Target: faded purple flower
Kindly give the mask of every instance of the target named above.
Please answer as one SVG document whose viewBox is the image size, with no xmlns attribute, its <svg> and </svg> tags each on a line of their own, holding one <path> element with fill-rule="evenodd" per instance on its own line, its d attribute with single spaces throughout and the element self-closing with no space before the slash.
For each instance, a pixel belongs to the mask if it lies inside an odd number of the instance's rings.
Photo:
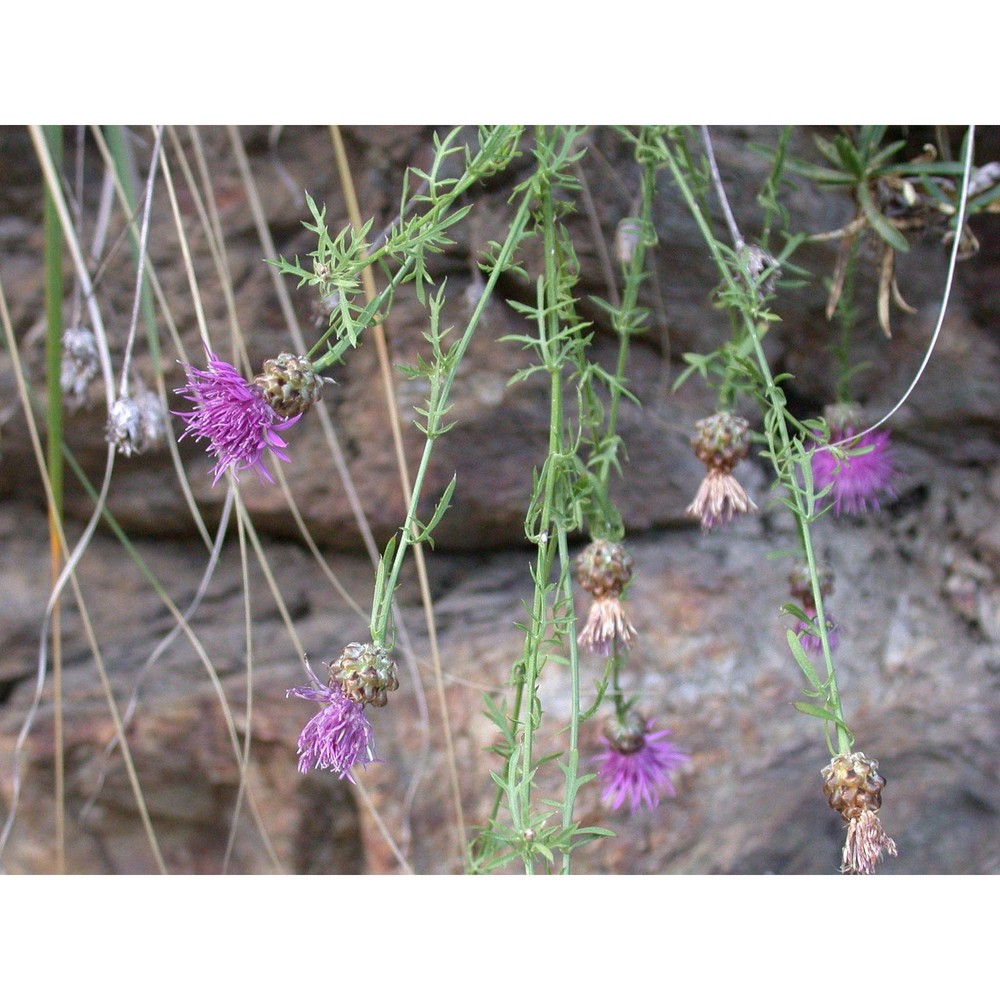
<svg viewBox="0 0 1000 1000">
<path fill-rule="evenodd" d="M 589 612 L 587 623 L 578 636 L 578 645 L 603 658 L 609 658 L 617 646 L 629 650 L 637 637 L 637 631 L 631 623 L 619 597 L 609 595 L 594 599 Z"/>
<path fill-rule="evenodd" d="M 850 445 L 850 450 L 865 449 L 862 453 L 838 457 L 828 448 L 815 451 L 812 456 L 812 475 L 817 492 L 831 485 L 834 511 L 836 515 L 861 513 L 870 507 L 878 511 L 881 497 L 895 498 L 892 481 L 896 473 L 888 431 L 871 431 L 858 436 Z M 848 427 L 843 436 L 850 437 L 854 430 Z"/>
<path fill-rule="evenodd" d="M 351 700 L 338 688 L 334 688 L 320 682 L 313 672 L 307 667 L 314 686 L 289 689 L 286 693 L 305 699 L 323 703 L 324 707 L 305 726 L 298 740 L 298 770 L 305 774 L 312 768 L 333 770 L 341 777 L 355 783 L 349 770 L 358 763 L 364 766 L 376 760 L 372 728 L 364 713 L 364 705 Z"/>
<path fill-rule="evenodd" d="M 642 808 L 653 809 L 659 804 L 661 795 L 675 796 L 676 792 L 670 776 L 676 768 L 690 759 L 688 754 L 677 748 L 669 738 L 671 730 L 651 731 L 653 723 L 642 722 L 641 717 L 632 715 L 641 721 L 642 729 L 637 733 L 626 724 L 616 733 L 613 725 L 602 740 L 606 748 L 594 758 L 594 764 L 599 766 L 598 775 L 604 789 L 600 799 L 607 807 L 617 810 L 627 803 L 632 815 Z"/>
<path fill-rule="evenodd" d="M 209 439 L 208 452 L 216 457 L 213 486 L 230 466 L 236 478 L 240 472 L 252 468 L 261 480 L 274 481 L 262 462 L 267 451 L 283 461 L 289 461 L 283 450 L 287 444 L 276 432 L 291 426 L 300 418 L 301 414 L 285 420 L 266 402 L 259 387 L 246 381 L 233 366 L 210 354 L 208 370 L 202 370 L 186 364 L 188 383 L 175 391 L 197 405 L 198 409 L 191 412 L 171 411 L 186 421 L 188 426 L 179 439 L 192 435 L 195 440 Z"/>
<path fill-rule="evenodd" d="M 799 619 L 794 623 L 793 630 L 799 637 L 803 649 L 810 654 L 818 654 L 822 652 L 822 643 L 818 633 L 818 628 L 814 609 L 806 608 L 806 613 L 813 617 L 813 625 L 811 629 L 806 623 Z M 827 636 L 831 652 L 836 650 L 840 640 L 840 634 L 839 625 L 829 613 L 826 617 L 827 627 Z"/>
<path fill-rule="evenodd" d="M 722 468 L 711 467 L 703 479 L 694 500 L 686 509 L 687 514 L 700 519 L 703 531 L 708 531 L 719 525 L 728 523 L 736 516 L 755 512 L 758 508 L 741 485 L 731 473 Z"/>
</svg>

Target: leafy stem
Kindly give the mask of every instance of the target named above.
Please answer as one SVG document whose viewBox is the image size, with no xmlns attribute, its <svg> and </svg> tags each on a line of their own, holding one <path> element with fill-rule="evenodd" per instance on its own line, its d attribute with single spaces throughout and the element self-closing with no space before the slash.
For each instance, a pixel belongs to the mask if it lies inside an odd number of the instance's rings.
<svg viewBox="0 0 1000 1000">
<path fill-rule="evenodd" d="M 844 719 L 829 641 L 820 583 L 809 524 L 815 518 L 815 500 L 808 468 L 810 457 L 799 439 L 792 441 L 784 394 L 773 375 L 761 342 L 759 323 L 771 319 L 762 315 L 756 283 L 740 258 L 735 258 L 742 281 L 738 281 L 723 246 L 716 238 L 688 183 L 684 172 L 668 145 L 663 143 L 663 152 L 665 160 L 696 224 L 700 230 L 722 279 L 727 300 L 734 305 L 740 316 L 750 343 L 765 408 L 765 431 L 768 441 L 767 455 L 787 495 L 785 501 L 795 518 L 811 581 L 817 628 L 822 646 L 826 677 L 821 686 L 825 704 L 812 713 L 835 725 L 838 752 L 844 753 L 850 749 L 853 737 Z M 798 479 L 799 469 L 805 475 L 806 485 L 801 487 Z M 750 366 L 744 366 L 744 372 L 754 374 Z"/>
</svg>

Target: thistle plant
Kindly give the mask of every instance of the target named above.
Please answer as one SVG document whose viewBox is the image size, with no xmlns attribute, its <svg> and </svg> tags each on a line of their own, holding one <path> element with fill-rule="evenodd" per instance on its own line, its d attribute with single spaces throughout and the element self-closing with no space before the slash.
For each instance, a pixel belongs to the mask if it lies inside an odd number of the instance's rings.
<svg viewBox="0 0 1000 1000">
<path fill-rule="evenodd" d="M 753 276 L 734 249 L 715 236 L 710 223 L 697 200 L 682 157 L 677 154 L 675 144 L 665 140 L 662 150 L 677 188 L 698 225 L 722 279 L 719 296 L 741 324 L 737 346 L 729 350 L 727 379 L 760 404 L 764 427 L 762 456 L 770 461 L 781 494 L 779 498 L 794 516 L 804 567 L 810 581 L 812 618 L 797 608 L 798 617 L 813 626 L 823 657 L 822 677 L 813 666 L 796 629 L 786 629 L 787 643 L 807 682 L 806 700 L 795 703 L 798 710 L 822 721 L 828 750 L 834 755 L 850 753 L 855 736 L 847 724 L 834 665 L 820 570 L 813 540 L 813 525 L 822 510 L 813 479 L 808 444 L 820 427 L 796 420 L 789 410 L 781 382 L 785 379 L 774 375 L 762 345 L 762 338 L 778 317 L 767 308 L 767 295 L 762 293 L 760 279 Z M 720 182 L 717 186 L 720 199 L 726 198 Z"/>
<path fill-rule="evenodd" d="M 762 346 L 763 337 L 780 318 L 767 308 L 768 292 L 755 269 L 750 267 L 717 170 L 707 129 L 702 129 L 708 163 L 729 226 L 733 247 L 716 237 L 698 196 L 696 178 L 682 133 L 663 143 L 663 154 L 678 189 L 700 229 L 722 279 L 719 296 L 740 327 L 728 347 L 712 359 L 689 357 L 689 371 L 722 371 L 726 385 L 758 400 L 764 424 L 762 456 L 770 461 L 781 493 L 779 499 L 794 516 L 803 561 L 793 574 L 793 591 L 805 607 L 787 603 L 782 609 L 798 619 L 795 627 L 786 630 L 788 645 L 807 682 L 806 701 L 796 702 L 797 710 L 821 720 L 833 762 L 824 772 L 827 796 L 849 823 L 842 872 L 871 874 L 883 851 L 896 854 L 895 843 L 883 833 L 877 816 L 884 780 L 875 772 L 876 764 L 852 750 L 855 736 L 847 724 L 832 656 L 838 637 L 823 605 L 832 581 L 817 559 L 812 526 L 827 510 L 863 511 L 868 503 L 878 507 L 878 493 L 891 493 L 892 467 L 885 436 L 871 437 L 871 429 L 858 434 L 857 410 L 841 407 L 826 415 L 841 438 L 834 445 L 861 448 L 833 455 L 834 468 L 816 447 L 829 451 L 831 430 L 825 421 L 798 421 L 789 410 L 781 384 L 787 376 L 773 374 Z M 835 154 L 850 164 L 859 213 L 848 239 L 869 225 L 884 242 L 883 284 L 895 251 L 907 249 L 903 239 L 873 203 L 871 186 L 900 145 L 874 155 L 873 148 L 885 132 L 862 130 L 862 152 L 873 155 L 853 157 L 847 142 L 837 142 Z M 952 269 L 958 252 L 971 159 L 971 144 L 967 151 L 955 230 Z M 822 652 L 822 676 L 811 664 L 807 651 Z M 801 238 L 788 240 L 779 261 L 791 253 Z M 822 503 L 832 491 L 833 503 Z M 841 387 L 847 383 L 842 367 Z"/>
</svg>

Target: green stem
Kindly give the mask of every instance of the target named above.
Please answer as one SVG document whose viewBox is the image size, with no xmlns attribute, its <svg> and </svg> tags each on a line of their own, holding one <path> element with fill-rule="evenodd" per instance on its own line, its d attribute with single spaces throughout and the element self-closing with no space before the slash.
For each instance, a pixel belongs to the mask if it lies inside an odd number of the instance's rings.
<svg viewBox="0 0 1000 1000">
<path fill-rule="evenodd" d="M 374 595 L 371 626 L 373 642 L 385 645 L 393 600 L 399 575 L 408 548 L 416 537 L 417 511 L 421 498 L 423 485 L 442 418 L 448 408 L 448 400 L 457 370 L 476 330 L 485 307 L 500 274 L 509 262 L 523 235 L 529 215 L 529 199 L 525 198 L 512 224 L 485 288 L 460 340 L 456 346 L 444 376 L 435 407 L 427 414 L 427 437 L 414 481 L 407 513 L 391 567 L 386 576 L 384 586 Z"/>
<path fill-rule="evenodd" d="M 847 752 L 851 745 L 850 731 L 844 719 L 827 631 L 821 591 L 809 527 L 809 512 L 803 509 L 802 492 L 795 480 L 794 466 L 777 460 L 773 441 L 771 455 L 776 474 L 795 501 L 795 516 L 803 549 L 809 567 L 819 630 L 827 675 L 825 684 L 828 695 L 828 708 L 837 720 L 837 741 L 840 752 Z M 759 373 L 764 382 L 764 391 L 780 439 L 781 455 L 787 456 L 792 453 L 791 440 L 786 421 L 783 394 L 774 381 L 761 341 L 751 306 L 741 311 L 746 331 L 751 339 Z M 720 250 L 718 243 L 681 170 L 669 149 L 664 145 L 665 159 L 697 225 L 700 229 L 719 272 L 731 292 L 737 295 L 741 290 Z M 756 290 L 748 274 L 744 275 L 751 300 L 756 300 Z"/>
<path fill-rule="evenodd" d="M 563 831 L 570 830 L 573 825 L 579 766 L 579 735 L 581 708 L 580 669 L 577 643 L 571 640 L 568 644 L 571 687 L 571 705 L 569 729 L 569 743 L 565 768 L 565 791 L 562 812 Z M 567 533 L 561 524 L 557 531 L 559 553 L 562 571 L 563 599 L 567 608 L 572 608 L 574 599 L 572 581 L 571 562 L 568 548 Z M 571 855 L 567 850 L 563 855 L 562 874 L 570 874 Z"/>
</svg>

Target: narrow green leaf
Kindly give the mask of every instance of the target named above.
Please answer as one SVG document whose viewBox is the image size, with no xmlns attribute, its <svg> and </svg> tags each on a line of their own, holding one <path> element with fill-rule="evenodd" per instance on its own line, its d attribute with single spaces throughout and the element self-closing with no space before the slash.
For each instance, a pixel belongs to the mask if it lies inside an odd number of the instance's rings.
<svg viewBox="0 0 1000 1000">
<path fill-rule="evenodd" d="M 835 145 L 841 161 L 847 171 L 853 175 L 859 182 L 865 178 L 865 169 L 859 154 L 852 144 L 846 137 L 837 135 L 834 140 Z"/>
<path fill-rule="evenodd" d="M 856 190 L 858 201 L 869 223 L 883 241 L 900 252 L 908 252 L 909 244 L 903 236 L 875 206 L 871 196 L 871 193 L 866 184 L 859 184 Z"/>
<path fill-rule="evenodd" d="M 842 725 L 839 719 L 826 708 L 807 702 L 795 702 L 794 707 L 803 714 L 822 719 L 836 725 Z"/>
<path fill-rule="evenodd" d="M 792 629 L 786 629 L 786 640 L 792 653 L 808 682 L 817 688 L 822 686 L 813 666 L 803 647 L 798 634 Z"/>
</svg>

